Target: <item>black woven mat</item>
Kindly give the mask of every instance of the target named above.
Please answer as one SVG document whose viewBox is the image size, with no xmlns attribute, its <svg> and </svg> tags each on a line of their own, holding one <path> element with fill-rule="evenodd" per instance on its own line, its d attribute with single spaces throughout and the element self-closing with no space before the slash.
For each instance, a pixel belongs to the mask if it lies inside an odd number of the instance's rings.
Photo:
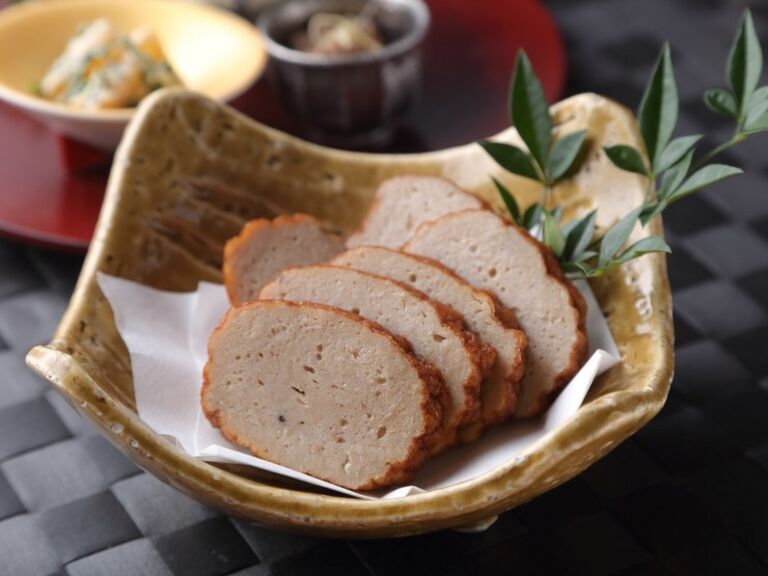
<svg viewBox="0 0 768 576">
<path fill-rule="evenodd" d="M 47 341 L 68 300 L 81 260 L 28 248 L 8 241 L 0 241 L 0 575 L 147 576 L 406 574 L 587 574 L 591 575 L 688 574 L 768 574 L 768 160 L 764 152 L 768 138 L 758 138 L 731 153 L 731 159 L 749 172 L 672 208 L 665 224 L 674 250 L 669 263 L 675 301 L 677 336 L 677 373 L 668 405 L 655 421 L 577 479 L 500 518 L 487 532 L 473 536 L 449 532 L 402 540 L 359 542 L 328 541 L 282 534 L 233 521 L 194 502 L 137 469 L 90 428 L 62 400 L 24 367 L 23 356 L 32 345 Z M 722 83 L 725 54 L 738 19 L 739 6 L 726 0 L 591 0 L 550 2 L 569 45 L 570 92 L 595 91 L 635 106 L 662 38 L 672 39 L 682 102 L 681 130 L 687 133 L 726 129 L 697 100 L 702 90 Z M 756 6 L 756 20 L 768 46 L 768 11 Z"/>
</svg>

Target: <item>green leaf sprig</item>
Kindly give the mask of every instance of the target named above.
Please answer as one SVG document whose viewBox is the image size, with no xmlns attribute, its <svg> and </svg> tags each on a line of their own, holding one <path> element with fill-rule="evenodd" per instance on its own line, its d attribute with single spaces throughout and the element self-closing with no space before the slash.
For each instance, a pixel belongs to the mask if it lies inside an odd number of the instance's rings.
<svg viewBox="0 0 768 576">
<path fill-rule="evenodd" d="M 639 218 L 644 225 L 674 202 L 681 200 L 705 187 L 742 172 L 738 167 L 710 162 L 725 150 L 743 141 L 752 134 L 768 131 L 768 86 L 758 87 L 763 65 L 763 55 L 750 11 L 745 9 L 738 31 L 730 49 L 726 69 L 730 89 L 710 89 L 704 93 L 704 102 L 712 111 L 732 119 L 735 125 L 732 137 L 693 161 L 701 135 L 694 135 L 670 139 L 676 123 L 678 105 L 676 85 L 669 49 L 666 45 L 656 64 L 638 112 L 641 132 L 649 165 L 642 164 L 641 154 L 633 148 L 623 145 L 606 148 L 606 153 L 617 167 L 644 175 L 648 179 L 649 191 Z M 660 180 L 655 197 L 651 197 L 650 190 Z"/>
<path fill-rule="evenodd" d="M 518 55 L 515 71 L 510 88 L 509 103 L 509 115 L 528 151 L 524 150 L 512 144 L 482 140 L 480 144 L 497 163 L 509 172 L 537 181 L 542 184 L 541 199 L 522 214 L 513 195 L 498 181 L 493 180 L 514 222 L 530 230 L 540 228 L 544 242 L 560 257 L 566 247 L 566 238 L 560 230 L 560 211 L 548 208 L 552 189 L 556 183 L 564 178 L 575 165 L 587 135 L 585 130 L 569 133 L 553 141 L 552 134 L 553 124 L 548 105 L 540 82 L 525 52 L 521 51 Z"/>
<path fill-rule="evenodd" d="M 562 207 L 550 205 L 552 187 L 567 175 L 577 169 L 577 158 L 587 136 L 584 130 L 566 134 L 552 142 L 552 118 L 540 84 L 525 53 L 521 52 L 518 57 L 516 68 L 510 89 L 509 111 L 511 119 L 528 150 L 524 150 L 511 144 L 487 141 L 479 142 L 485 151 L 504 169 L 520 176 L 538 181 L 542 186 L 541 199 L 522 211 L 513 195 L 500 181 L 492 179 L 514 223 L 534 233 L 553 251 L 565 272 L 574 277 L 597 277 L 614 267 L 650 251 L 670 251 L 661 237 L 645 238 L 626 248 L 626 243 L 641 209 L 637 209 L 618 222 L 601 237 L 596 237 L 597 212 L 593 211 L 581 218 L 562 224 Z M 629 155 L 634 153 L 638 165 L 644 169 L 640 154 L 626 146 Z"/>
<path fill-rule="evenodd" d="M 757 88 L 764 61 L 750 12 L 746 9 L 729 55 L 726 73 L 732 90 L 716 89 L 706 91 L 704 99 L 709 109 L 735 120 L 734 136 L 694 161 L 701 134 L 672 138 L 677 122 L 679 106 L 676 81 L 669 46 L 664 43 L 643 96 L 637 114 L 644 151 L 622 144 L 603 148 L 610 161 L 619 168 L 644 176 L 648 180 L 644 202 L 602 233 L 596 229 L 596 211 L 562 225 L 562 207 L 550 206 L 551 189 L 557 182 L 576 169 L 576 161 L 585 139 L 584 131 L 564 135 L 552 142 L 552 119 L 541 86 L 525 53 L 519 55 L 509 95 L 510 116 L 528 151 L 509 144 L 485 141 L 479 143 L 501 167 L 514 174 L 540 182 L 543 188 L 541 200 L 522 212 L 512 194 L 494 177 L 494 183 L 513 221 L 536 234 L 555 253 L 564 271 L 571 277 L 597 277 L 633 259 L 652 252 L 670 252 L 670 248 L 661 236 L 647 236 L 628 246 L 627 242 L 637 222 L 644 226 L 670 205 L 710 185 L 741 172 L 739 168 L 710 162 L 723 151 L 756 133 L 768 131 L 768 86 Z"/>
<path fill-rule="evenodd" d="M 511 144 L 487 141 L 479 142 L 489 155 L 503 167 L 513 173 L 542 182 L 545 194 L 549 193 L 556 182 L 563 178 L 574 163 L 585 139 L 586 130 L 571 133 L 553 142 L 552 137 L 552 120 L 542 87 L 525 52 L 521 51 L 518 56 L 514 76 L 510 88 L 509 115 L 519 134 L 528 148 L 527 152 Z"/>
</svg>

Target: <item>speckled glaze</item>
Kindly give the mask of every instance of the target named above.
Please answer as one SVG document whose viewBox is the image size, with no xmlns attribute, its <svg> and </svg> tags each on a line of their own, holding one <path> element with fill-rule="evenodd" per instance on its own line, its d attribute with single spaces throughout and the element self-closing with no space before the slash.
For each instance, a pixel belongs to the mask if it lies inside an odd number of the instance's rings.
<svg viewBox="0 0 768 576">
<path fill-rule="evenodd" d="M 474 480 L 437 491 L 395 500 L 363 501 L 323 493 L 268 474 L 233 466 L 218 467 L 189 458 L 136 417 L 129 356 L 115 328 L 111 310 L 95 283 L 97 270 L 167 290 L 192 291 L 199 280 L 220 281 L 222 246 L 250 218 L 297 211 L 308 212 L 349 230 L 360 221 L 379 182 L 395 174 L 441 174 L 498 206 L 489 175 L 496 175 L 527 202 L 536 197 L 535 185 L 501 172 L 475 144 L 433 153 L 414 155 L 370 155 L 342 152 L 315 146 L 269 129 L 203 97 L 174 89 L 156 94 L 143 102 L 117 153 L 98 227 L 72 300 L 50 345 L 33 348 L 27 362 L 110 440 L 140 466 L 197 499 L 239 517 L 282 528 L 328 536 L 379 537 L 414 534 L 450 527 L 482 526 L 483 522 L 572 478 L 641 427 L 659 411 L 667 396 L 673 369 L 673 336 L 670 295 L 664 256 L 653 255 L 642 258 L 592 284 L 621 351 L 624 362 L 599 378 L 575 418 L 524 456 Z M 574 215 L 599 206 L 600 224 L 608 224 L 640 202 L 644 189 L 642 178 L 612 167 L 600 147 L 617 143 L 639 144 L 635 121 L 628 110 L 600 96 L 585 93 L 555 105 L 556 130 L 589 129 L 589 143 L 581 172 L 555 189 L 556 198 Z M 662 233 L 658 220 L 645 231 L 636 228 L 635 235 Z M 516 132 L 509 130 L 497 136 L 502 141 L 520 142 Z"/>
</svg>

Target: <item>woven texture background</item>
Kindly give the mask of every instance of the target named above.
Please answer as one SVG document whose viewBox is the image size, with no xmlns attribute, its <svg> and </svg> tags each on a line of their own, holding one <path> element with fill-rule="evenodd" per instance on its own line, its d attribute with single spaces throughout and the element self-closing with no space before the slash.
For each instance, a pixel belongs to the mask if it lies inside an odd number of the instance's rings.
<svg viewBox="0 0 768 576">
<path fill-rule="evenodd" d="M 286 535 L 229 519 L 182 496 L 129 463 L 24 366 L 23 356 L 31 346 L 47 341 L 67 302 L 82 260 L 0 240 L 0 575 L 143 576 L 295 575 L 518 574 L 660 575 L 669 574 L 768 574 L 768 267 L 768 137 L 759 137 L 726 155 L 749 172 L 671 208 L 665 224 L 674 252 L 669 261 L 676 311 L 677 371 L 668 404 L 657 419 L 579 478 L 502 517 L 488 531 L 474 536 L 449 532 L 402 540 L 345 542 Z M 672 39 L 681 99 L 680 133 L 713 132 L 727 139 L 729 127 L 707 111 L 698 99 L 703 89 L 722 85 L 725 56 L 741 7 L 728 0 L 561 0 L 548 2 L 566 36 L 570 69 L 569 92 L 595 91 L 635 106 L 662 39 Z M 756 5 L 755 16 L 764 44 L 768 45 L 768 6 Z"/>
</svg>

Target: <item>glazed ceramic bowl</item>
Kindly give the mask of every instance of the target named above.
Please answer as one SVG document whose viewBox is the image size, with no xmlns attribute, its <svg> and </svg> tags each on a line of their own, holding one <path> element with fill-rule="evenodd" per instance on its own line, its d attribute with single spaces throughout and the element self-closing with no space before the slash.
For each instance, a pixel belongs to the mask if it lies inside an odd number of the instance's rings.
<svg viewBox="0 0 768 576">
<path fill-rule="evenodd" d="M 311 138 L 331 145 L 353 148 L 368 147 L 385 144 L 389 139 L 398 120 L 418 96 L 421 82 L 421 58 L 420 47 L 429 27 L 429 10 L 422 0 L 377 0 L 372 4 L 377 8 L 373 18 L 385 39 L 385 44 L 380 50 L 354 54 L 332 55 L 307 53 L 291 47 L 291 38 L 298 30 L 302 30 L 311 16 L 319 12 L 342 14 L 358 14 L 371 5 L 370 0 L 282 0 L 265 11 L 258 20 L 270 58 L 268 74 L 270 81 L 286 106 L 301 118 L 311 128 L 307 133 Z"/>
<path fill-rule="evenodd" d="M 112 312 L 95 280 L 99 271 L 167 290 L 191 291 L 200 280 L 221 281 L 222 246 L 250 218 L 297 211 L 312 213 L 348 230 L 358 224 L 371 202 L 375 188 L 383 180 L 397 174 L 438 174 L 499 206 L 489 176 L 496 176 L 528 203 L 539 193 L 531 182 L 503 173 L 476 144 L 419 155 L 373 155 L 336 151 L 303 142 L 252 121 L 226 107 L 187 91 L 169 90 L 150 96 L 140 107 L 118 151 L 96 233 L 71 302 L 51 343 L 31 350 L 26 361 L 128 457 L 163 480 L 203 502 L 240 517 L 283 528 L 331 536 L 372 537 L 413 534 L 445 528 L 477 525 L 574 477 L 646 423 L 660 410 L 667 396 L 673 368 L 673 337 L 670 294 L 664 256 L 654 254 L 635 261 L 591 284 L 623 357 L 623 362 L 600 377 L 573 419 L 516 459 L 480 477 L 447 488 L 394 500 L 364 501 L 335 495 L 261 472 L 230 466 L 215 466 L 188 457 L 166 439 L 154 433 L 136 416 L 129 356 L 114 324 Z M 609 224 L 642 201 L 645 185 L 640 177 L 614 168 L 601 146 L 622 143 L 641 145 L 634 118 L 625 108 L 599 96 L 586 93 L 555 105 L 556 130 L 588 129 L 588 149 L 579 175 L 558 185 L 554 194 L 572 216 L 599 206 L 600 224 Z M 499 140 L 521 143 L 512 128 L 497 136 Z M 659 220 L 634 235 L 662 233 Z"/>
<path fill-rule="evenodd" d="M 249 87 L 262 72 L 266 62 L 266 55 L 259 32 L 246 21 L 226 11 L 184 0 L 32 0 L 0 10 L 0 98 L 34 116 L 56 132 L 103 149 L 111 150 L 115 148 L 129 120 L 134 113 L 134 109 L 82 110 L 32 95 L 31 88 L 44 74 L 80 26 L 100 17 L 106 17 L 119 29 L 125 32 L 147 25 L 157 34 L 169 60 L 186 87 L 220 101 L 229 101 Z"/>
</svg>

